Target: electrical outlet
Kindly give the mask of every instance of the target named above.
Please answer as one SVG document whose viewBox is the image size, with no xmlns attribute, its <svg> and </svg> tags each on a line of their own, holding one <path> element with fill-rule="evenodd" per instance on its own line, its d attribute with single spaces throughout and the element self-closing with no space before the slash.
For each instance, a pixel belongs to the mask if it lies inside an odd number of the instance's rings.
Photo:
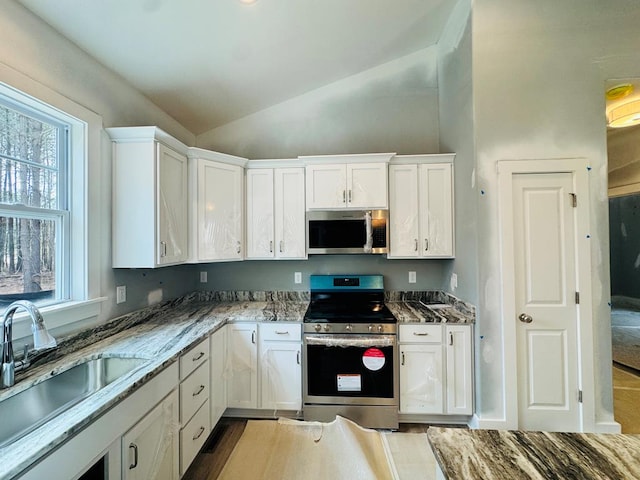
<svg viewBox="0 0 640 480">
<path fill-rule="evenodd" d="M 450 286 L 451 290 L 453 290 L 458 287 L 458 278 L 456 273 L 452 273 L 451 275 L 450 282 Z"/>
<path fill-rule="evenodd" d="M 124 286 L 117 286 L 116 291 L 116 303 L 118 304 L 126 302 L 126 286 L 122 285 Z"/>
<path fill-rule="evenodd" d="M 302 279 L 301 272 L 294 272 L 294 283 L 296 284 L 300 284 L 302 283 Z"/>
<path fill-rule="evenodd" d="M 200 283 L 207 283 L 208 279 L 208 275 L 206 271 L 201 271 L 200 274 Z"/>
<path fill-rule="evenodd" d="M 163 289 L 159 288 L 149 292 L 147 296 L 148 305 L 153 305 L 157 303 L 160 303 L 163 299 Z"/>
<path fill-rule="evenodd" d="M 408 282 L 411 283 L 416 283 L 416 272 L 414 271 L 409 271 L 408 274 Z"/>
</svg>

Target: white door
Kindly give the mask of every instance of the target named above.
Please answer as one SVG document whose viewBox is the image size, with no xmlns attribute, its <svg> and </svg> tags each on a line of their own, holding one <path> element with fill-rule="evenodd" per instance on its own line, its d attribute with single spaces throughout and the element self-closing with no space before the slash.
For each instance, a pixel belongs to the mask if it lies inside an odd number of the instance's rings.
<svg viewBox="0 0 640 480">
<path fill-rule="evenodd" d="M 419 166 L 419 186 L 420 198 L 419 202 L 420 226 L 420 252 L 423 257 L 453 257 L 453 207 L 452 184 L 452 164 L 424 164 Z"/>
<path fill-rule="evenodd" d="M 443 355 L 441 345 L 427 345 L 409 344 L 400 346 L 400 413 L 431 414 L 444 414 Z"/>
<path fill-rule="evenodd" d="M 572 202 L 573 178 L 572 173 L 545 173 L 541 174 L 514 174 L 512 199 L 514 228 L 515 294 L 515 318 L 509 319 L 516 324 L 518 374 L 518 424 L 521 429 L 556 431 L 576 431 L 580 429 L 581 415 L 578 400 L 578 353 L 576 287 L 576 217 Z"/>
<path fill-rule="evenodd" d="M 388 204 L 387 194 L 388 176 L 386 163 L 357 163 L 347 165 L 347 206 L 351 208 L 382 209 L 386 209 Z"/>
<path fill-rule="evenodd" d="M 275 209 L 276 213 L 275 224 L 275 243 L 274 247 L 277 258 L 307 258 L 306 249 L 305 198 L 305 177 L 303 168 L 284 168 L 276 169 L 274 174 L 275 192 Z"/>
<path fill-rule="evenodd" d="M 253 323 L 236 323 L 227 326 L 227 347 L 229 367 L 227 374 L 227 406 L 233 408 L 257 408 L 258 404 L 257 375 L 257 325 Z"/>
<path fill-rule="evenodd" d="M 306 209 L 335 208 L 345 208 L 347 197 L 346 186 L 346 164 L 330 164 L 328 165 L 308 165 L 306 168 Z"/>
<path fill-rule="evenodd" d="M 198 261 L 242 259 L 243 214 L 242 216 L 243 204 L 242 196 L 243 188 L 243 173 L 241 167 L 205 160 L 199 160 L 197 178 L 198 191 L 197 198 L 197 239 Z"/>
<path fill-rule="evenodd" d="M 246 195 L 247 207 L 246 211 L 247 221 L 246 243 L 247 247 L 247 258 L 273 258 L 275 250 L 274 227 L 274 174 L 273 169 L 249 169 L 246 174 L 247 191 Z"/>
<path fill-rule="evenodd" d="M 263 342 L 260 358 L 262 402 L 261 409 L 300 410 L 302 405 L 301 366 L 301 344 L 297 342 Z"/>
<path fill-rule="evenodd" d="M 187 258 L 188 249 L 187 236 L 187 158 L 158 143 L 158 160 L 157 211 L 158 247 L 157 264 L 162 265 L 184 262 Z M 134 204 L 130 208 L 137 208 Z"/>
<path fill-rule="evenodd" d="M 389 168 L 390 242 L 389 258 L 404 257 L 416 257 L 420 255 L 419 249 L 418 212 L 418 166 L 415 164 L 389 165 Z"/>
</svg>

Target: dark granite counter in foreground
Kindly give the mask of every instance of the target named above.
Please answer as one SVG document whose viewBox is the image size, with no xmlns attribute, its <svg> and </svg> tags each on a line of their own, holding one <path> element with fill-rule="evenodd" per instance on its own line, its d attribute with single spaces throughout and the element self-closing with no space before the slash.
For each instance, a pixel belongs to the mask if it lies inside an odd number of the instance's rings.
<svg viewBox="0 0 640 480">
<path fill-rule="evenodd" d="M 427 435 L 444 478 L 454 480 L 524 480 L 528 479 L 545 480 L 606 480 L 623 480 L 640 479 L 640 435 L 580 433 L 564 433 L 521 431 L 475 430 L 452 428 L 429 427 Z"/>
</svg>

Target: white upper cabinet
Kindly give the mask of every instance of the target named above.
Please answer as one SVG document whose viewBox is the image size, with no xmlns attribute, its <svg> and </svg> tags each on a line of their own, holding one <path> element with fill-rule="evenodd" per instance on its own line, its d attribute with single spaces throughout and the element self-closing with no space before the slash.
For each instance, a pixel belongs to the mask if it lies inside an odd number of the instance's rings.
<svg viewBox="0 0 640 480">
<path fill-rule="evenodd" d="M 400 161 L 389 166 L 390 228 L 390 245 L 389 258 L 450 258 L 454 256 L 453 178 L 453 164 L 449 162 L 445 163 L 408 163 L 426 159 L 430 161 L 452 159 L 453 155 L 396 156 Z"/>
<path fill-rule="evenodd" d="M 106 128 L 113 141 L 113 209 L 112 224 L 113 246 L 113 268 L 150 268 L 186 262 L 188 253 L 187 212 L 188 199 L 186 146 L 155 127 Z"/>
<path fill-rule="evenodd" d="M 191 148 L 189 152 L 189 173 L 191 189 L 191 203 L 189 212 L 190 252 L 189 258 L 191 262 L 203 262 L 241 260 L 243 256 L 243 227 L 244 169 L 242 165 L 246 163 L 246 159 L 199 149 Z"/>
<path fill-rule="evenodd" d="M 300 157 L 306 164 L 306 209 L 341 209 L 345 208 L 358 209 L 388 209 L 387 191 L 388 179 L 388 163 L 393 154 L 368 154 L 361 155 L 326 156 L 314 157 Z"/>
<path fill-rule="evenodd" d="M 301 166 L 293 168 L 248 168 L 246 177 L 247 191 L 247 252 L 246 259 L 306 259 L 305 208 L 305 193 L 304 170 Z"/>
</svg>

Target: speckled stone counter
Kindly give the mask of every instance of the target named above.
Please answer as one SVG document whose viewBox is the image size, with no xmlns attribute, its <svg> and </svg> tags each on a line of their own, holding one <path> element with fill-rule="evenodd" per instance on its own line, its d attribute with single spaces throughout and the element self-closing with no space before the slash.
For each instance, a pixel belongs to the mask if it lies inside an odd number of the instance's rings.
<svg viewBox="0 0 640 480">
<path fill-rule="evenodd" d="M 470 324 L 475 323 L 475 307 L 447 293 L 438 291 L 428 291 L 424 292 L 386 292 L 385 303 L 399 323 L 447 323 Z"/>
<path fill-rule="evenodd" d="M 640 436 L 619 434 L 558 433 L 518 431 L 474 430 L 451 428 L 429 427 L 427 436 L 445 479 L 468 480 L 538 479 L 543 480 L 636 479 L 640 479 Z"/>
<path fill-rule="evenodd" d="M 0 479 L 8 479 L 18 475 L 37 460 L 46 455 L 132 393 L 178 359 L 180 355 L 227 323 L 238 321 L 261 322 L 301 322 L 308 307 L 309 292 L 196 292 L 177 299 L 133 312 L 96 327 L 65 338 L 58 338 L 58 348 L 36 355 L 28 371 L 16 375 L 16 386 L 0 391 L 0 401 L 85 361 L 103 356 L 145 359 L 143 365 L 135 369 L 23 437 L 0 448 Z M 441 292 L 390 292 L 387 299 L 391 310 L 400 322 L 444 322 L 473 323 L 476 311 L 467 304 Z M 435 302 L 446 306 L 427 305 Z"/>
</svg>

